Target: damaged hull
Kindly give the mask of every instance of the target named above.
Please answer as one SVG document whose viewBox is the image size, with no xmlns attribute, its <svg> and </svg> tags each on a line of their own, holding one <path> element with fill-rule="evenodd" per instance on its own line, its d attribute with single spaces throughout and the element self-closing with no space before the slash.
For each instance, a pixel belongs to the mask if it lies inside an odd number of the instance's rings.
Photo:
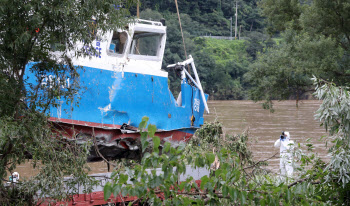
<svg viewBox="0 0 350 206">
<path fill-rule="evenodd" d="M 90 150 L 90 154 L 87 161 L 91 162 L 103 160 L 102 157 L 108 160 L 121 159 L 119 158 L 136 159 L 140 159 L 141 155 L 140 150 L 141 144 L 139 138 L 140 134 L 135 127 L 122 128 L 126 126 L 124 125 L 118 126 L 117 124 L 115 128 L 104 128 L 88 125 L 90 126 L 85 126 L 78 124 L 73 124 L 75 125 L 64 123 L 54 118 L 49 118 L 54 124 L 54 126 L 59 133 L 70 140 L 74 140 L 78 144 L 83 144 L 87 141 L 93 141 L 94 145 Z M 179 129 L 181 130 L 165 131 L 161 131 L 159 130 L 154 134 L 160 138 L 162 144 L 169 142 L 175 147 L 181 144 L 183 144 L 193 136 L 192 129 Z"/>
</svg>

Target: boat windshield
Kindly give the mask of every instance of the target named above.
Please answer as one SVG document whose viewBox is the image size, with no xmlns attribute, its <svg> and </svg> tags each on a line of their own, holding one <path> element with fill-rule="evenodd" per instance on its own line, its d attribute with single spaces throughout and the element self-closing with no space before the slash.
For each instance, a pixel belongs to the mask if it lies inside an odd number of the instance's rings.
<svg viewBox="0 0 350 206">
<path fill-rule="evenodd" d="M 144 32 L 140 32 L 136 31 L 134 34 L 130 50 L 130 54 L 138 55 L 151 56 L 158 56 L 160 47 L 161 38 L 162 34 L 156 33 Z"/>
</svg>

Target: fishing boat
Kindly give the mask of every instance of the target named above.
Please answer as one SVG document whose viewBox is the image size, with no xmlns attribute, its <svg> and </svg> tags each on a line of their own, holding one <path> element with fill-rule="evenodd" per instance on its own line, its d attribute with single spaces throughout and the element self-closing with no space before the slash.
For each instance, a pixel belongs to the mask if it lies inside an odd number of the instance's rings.
<svg viewBox="0 0 350 206">
<path fill-rule="evenodd" d="M 117 28 L 113 31 L 107 32 L 100 36 L 98 31 L 94 42 L 95 48 L 84 48 L 89 55 L 72 59 L 72 65 L 80 66 L 79 75 L 79 82 L 82 88 L 78 95 L 79 101 L 79 106 L 68 103 L 64 100 L 58 101 L 58 105 L 49 109 L 49 119 L 62 134 L 65 138 L 79 142 L 83 142 L 89 138 L 94 138 L 99 151 L 92 149 L 89 157 L 90 161 L 99 160 L 101 155 L 108 159 L 125 158 L 136 158 L 139 150 L 139 134 L 138 125 L 144 116 L 149 117 L 149 123 L 156 125 L 157 129 L 156 135 L 160 137 L 163 142 L 167 141 L 175 145 L 187 141 L 203 123 L 203 116 L 204 110 L 209 111 L 206 101 L 208 97 L 203 91 L 192 56 L 186 60 L 169 66 L 167 71 L 162 69 L 162 63 L 166 41 L 166 27 L 164 22 L 151 21 L 139 19 L 123 28 Z M 37 84 L 48 89 L 59 80 L 62 88 L 69 88 L 71 84 L 69 74 L 64 79 L 60 79 L 54 75 L 43 75 L 40 79 L 29 71 L 26 76 L 32 84 Z M 168 86 L 168 74 L 169 70 L 175 70 L 181 78 L 181 91 L 176 100 Z M 31 63 L 26 66 L 28 71 L 36 63 Z M 194 77 L 186 70 L 190 67 Z"/>
</svg>

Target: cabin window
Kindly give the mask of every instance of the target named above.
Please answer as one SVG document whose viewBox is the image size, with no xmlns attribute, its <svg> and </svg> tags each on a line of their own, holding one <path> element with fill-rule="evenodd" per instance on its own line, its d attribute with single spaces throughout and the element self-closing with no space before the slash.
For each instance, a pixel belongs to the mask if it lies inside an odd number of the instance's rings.
<svg viewBox="0 0 350 206">
<path fill-rule="evenodd" d="M 118 32 L 114 31 L 113 34 L 113 35 L 109 48 L 109 52 L 115 54 L 123 54 L 125 50 L 125 46 L 127 41 L 127 36 L 128 36 L 126 32 Z"/>
<path fill-rule="evenodd" d="M 130 52 L 130 54 L 138 55 L 153 56 L 157 56 L 159 52 L 158 52 L 160 48 L 161 34 L 157 33 L 141 32 L 135 31 L 132 42 Z"/>
</svg>

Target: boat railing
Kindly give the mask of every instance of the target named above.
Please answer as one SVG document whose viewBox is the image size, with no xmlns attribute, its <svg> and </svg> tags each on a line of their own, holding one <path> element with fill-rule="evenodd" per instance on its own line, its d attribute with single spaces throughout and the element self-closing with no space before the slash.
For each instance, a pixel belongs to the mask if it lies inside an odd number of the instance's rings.
<svg viewBox="0 0 350 206">
<path fill-rule="evenodd" d="M 186 60 L 182 62 L 179 62 L 175 64 L 168 65 L 167 68 L 175 68 L 180 66 L 181 68 L 181 79 L 183 79 L 187 76 L 194 84 L 200 91 L 201 95 L 205 108 L 205 109 L 209 115 L 209 109 L 207 103 L 201 83 L 195 66 L 194 61 L 191 55 L 189 55 L 189 59 Z M 185 66 L 190 64 L 191 65 L 193 73 L 194 73 L 195 79 L 193 79 L 193 78 L 186 69 Z"/>
<path fill-rule="evenodd" d="M 163 26 L 161 22 L 152 21 L 150 20 L 138 19 L 137 22 L 138 23 L 151 25 L 158 26 Z"/>
</svg>

